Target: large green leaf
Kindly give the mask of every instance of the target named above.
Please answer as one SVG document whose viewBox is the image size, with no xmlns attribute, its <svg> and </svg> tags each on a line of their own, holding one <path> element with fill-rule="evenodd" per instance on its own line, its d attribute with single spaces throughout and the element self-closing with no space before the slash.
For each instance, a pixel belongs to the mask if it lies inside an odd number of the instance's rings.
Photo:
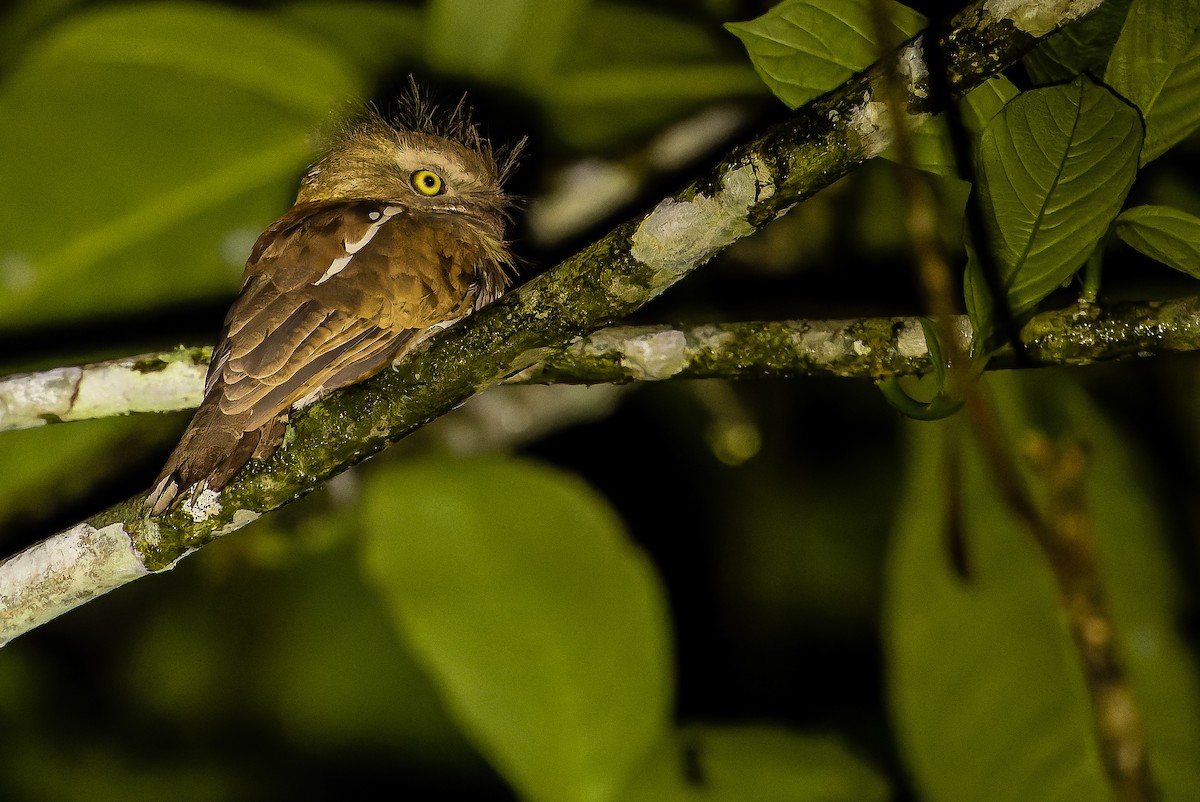
<svg viewBox="0 0 1200 802">
<path fill-rule="evenodd" d="M 1037 800 L 1045 802 L 1106 798 L 1103 772 L 1088 714 L 1089 699 L 1058 612 L 1054 583 L 1029 537 L 1005 505 L 960 416 L 937 423 L 910 423 L 910 465 L 887 572 L 885 615 L 891 706 L 902 750 L 924 800 L 987 802 Z M 963 538 L 970 570 L 969 579 L 957 574 L 950 555 L 954 537 Z M 957 510 L 953 501 L 956 493 L 963 502 Z M 956 464 L 948 453 L 960 454 Z"/>
<path fill-rule="evenodd" d="M 851 0 L 837 3 L 817 2 L 813 0 L 783 0 L 763 15 L 751 21 L 725 25 L 745 45 L 759 74 L 776 95 L 792 109 L 840 84 L 878 59 L 881 53 L 876 34 L 877 4 L 871 0 Z M 889 48 L 914 35 L 925 23 L 922 15 L 892 0 L 885 0 Z"/>
<path fill-rule="evenodd" d="M 73 6 L 82 4 L 85 0 L 15 0 L 0 8 L 0 68 L 7 70 L 30 42 L 35 40 L 39 30 L 52 23 L 57 18 L 64 16 Z"/>
<path fill-rule="evenodd" d="M 464 72 L 499 83 L 504 82 L 528 85 L 558 79 L 557 67 L 574 34 L 589 0 L 494 0 L 486 5 L 486 13 L 482 13 L 480 4 L 474 0 L 431 0 L 427 12 L 428 57 L 433 67 L 452 72 Z"/>
<path fill-rule="evenodd" d="M 1091 458 L 1087 489 L 1101 555 L 1101 566 L 1112 603 L 1121 649 L 1144 720 L 1152 776 L 1165 802 L 1192 800 L 1200 780 L 1200 667 L 1191 640 L 1183 638 L 1182 612 L 1191 594 L 1185 590 L 1177 565 L 1179 558 L 1170 541 L 1160 501 L 1154 491 L 1154 470 L 1129 448 L 1127 435 L 1118 432 L 1078 393 L 1060 395 L 1065 400 L 1076 435 L 1087 441 Z M 1043 387 L 1031 382 L 1024 399 L 1028 407 L 1044 404 Z"/>
<path fill-rule="evenodd" d="M 800 800 L 820 800 L 824 802 L 879 802 L 890 798 L 889 786 L 879 772 L 847 748 L 840 740 L 830 736 L 802 736 L 778 728 L 690 726 L 667 740 L 639 774 L 636 781 L 621 800 L 627 802 L 796 802 Z"/>
<path fill-rule="evenodd" d="M 425 15 L 421 9 L 382 3 L 371 0 L 302 0 L 280 5 L 277 10 L 283 19 L 296 23 L 313 36 L 327 40 L 342 54 L 373 70 L 383 70 L 401 64 L 411 64 L 423 57 L 425 45 L 424 28 Z"/>
<path fill-rule="evenodd" d="M 913 129 L 913 141 L 914 155 L 912 167 L 941 175 L 954 175 L 958 173 L 946 120 L 940 115 L 924 121 Z M 973 138 L 980 136 L 990 121 L 1001 112 L 1004 106 L 1018 95 L 1018 89 L 1005 76 L 996 76 L 977 87 L 959 101 L 963 125 Z M 893 147 L 881 154 L 886 158 L 895 160 L 897 156 Z"/>
<path fill-rule="evenodd" d="M 1162 263 L 1196 278 L 1200 278 L 1200 218 L 1174 208 L 1162 206 L 1137 206 L 1122 212 L 1116 221 L 1115 232 L 1127 243 L 1142 253 Z"/>
<path fill-rule="evenodd" d="M 624 139 L 648 135 L 699 106 L 737 97 L 763 95 L 767 90 L 744 58 L 730 56 L 723 35 L 718 35 L 701 19 L 687 19 L 650 7 L 610 3 L 593 3 L 584 10 L 553 79 L 531 88 L 545 117 L 545 132 L 580 150 L 610 149 Z"/>
<path fill-rule="evenodd" d="M 0 89 L 0 228 L 0 326 L 101 312 L 111 313 L 234 290 L 254 236 L 290 201 L 296 177 L 312 153 L 311 131 L 361 88 L 361 77 L 326 46 L 285 29 L 269 16 L 225 7 L 167 3 L 108 8 L 69 19 L 27 50 Z"/>
<path fill-rule="evenodd" d="M 999 279 L 1013 316 L 1019 319 L 1082 266 L 1117 215 L 1135 175 L 1143 128 L 1136 111 L 1104 88 L 1081 76 L 1072 83 L 1026 91 L 1006 106 L 985 129 L 979 147 L 977 191 Z M 994 328 L 989 297 L 977 253 L 971 249 L 967 269 L 967 305 L 979 339 L 989 341 Z"/>
<path fill-rule="evenodd" d="M 374 472 L 365 488 L 364 568 L 400 631 L 443 694 L 446 702 L 469 736 L 526 799 L 551 800 L 611 800 L 666 731 L 672 692 L 669 640 L 664 601 L 649 562 L 626 539 L 610 509 L 578 479 L 533 464 L 502 458 L 463 460 L 432 458 Z"/>
<path fill-rule="evenodd" d="M 911 425 L 911 464 L 887 573 L 886 625 L 891 704 L 902 745 L 924 800 L 1067 800 L 1111 798 L 1099 752 L 1079 658 L 1062 619 L 1054 583 L 1042 555 L 1008 505 L 975 440 L 961 420 Z M 1152 772 L 1166 799 L 1187 800 L 1200 784 L 1200 688 L 1195 661 L 1178 633 L 1179 577 L 1173 568 L 1162 519 L 1146 489 L 1147 474 L 1117 434 L 1061 374 L 1010 375 L 988 379 L 1007 438 L 1018 450 L 1033 429 L 1083 439 L 1089 447 L 1085 492 L 1095 530 L 1103 579 L 1111 599 L 1119 650 L 1145 723 Z"/>
<path fill-rule="evenodd" d="M 1102 73 L 1122 28 L 1131 0 L 1106 0 L 1084 18 L 1071 23 L 1043 40 L 1023 58 L 1023 63 L 1033 82 L 1038 85 L 1071 80 L 1083 72 Z"/>
<path fill-rule="evenodd" d="M 1109 60 L 1105 76 L 1106 83 L 1140 109 L 1145 120 L 1146 140 L 1140 161 L 1144 164 L 1154 159 L 1200 126 L 1200 0 L 1135 0 Z"/>
</svg>

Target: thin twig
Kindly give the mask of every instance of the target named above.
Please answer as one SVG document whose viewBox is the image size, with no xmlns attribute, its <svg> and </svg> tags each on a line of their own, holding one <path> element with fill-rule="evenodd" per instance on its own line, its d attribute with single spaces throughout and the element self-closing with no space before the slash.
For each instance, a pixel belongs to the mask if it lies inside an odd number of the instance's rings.
<svg viewBox="0 0 1200 802">
<path fill-rule="evenodd" d="M 914 316 L 833 320 L 754 321 L 673 326 L 620 326 L 601 329 L 544 358 L 541 362 L 504 380 L 505 384 L 584 384 L 623 383 L 690 378 L 744 379 L 819 376 L 875 379 L 928 373 L 932 367 L 920 320 Z M 169 412 L 195 407 L 201 396 L 210 348 L 187 348 L 0 378 L 0 431 L 143 412 Z M 1078 303 L 1037 314 L 1021 330 L 1020 341 L 1026 354 L 1023 367 L 1083 365 L 1123 358 L 1159 356 L 1200 351 L 1200 296 L 1163 301 L 1111 304 Z M 972 339 L 969 321 L 962 315 L 950 318 L 955 338 L 964 344 Z M 1010 349 L 997 351 L 986 368 L 1005 369 L 1019 366 Z"/>
</svg>

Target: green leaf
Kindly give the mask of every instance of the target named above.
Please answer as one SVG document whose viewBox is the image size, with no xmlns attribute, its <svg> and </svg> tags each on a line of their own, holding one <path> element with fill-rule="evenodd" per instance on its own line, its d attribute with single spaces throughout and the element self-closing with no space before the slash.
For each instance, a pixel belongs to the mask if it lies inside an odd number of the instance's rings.
<svg viewBox="0 0 1200 802">
<path fill-rule="evenodd" d="M 1122 212 L 1115 223 L 1115 232 L 1128 244 L 1140 252 L 1166 265 L 1196 278 L 1200 278 L 1200 219 L 1177 209 L 1163 206 L 1137 206 Z"/>
<path fill-rule="evenodd" d="M 1142 130 L 1136 110 L 1083 76 L 1070 84 L 1037 89 L 1022 93 L 991 121 L 980 140 L 977 190 L 1002 289 L 1014 318 L 1019 320 L 1081 267 L 1117 215 L 1136 173 Z M 990 297 L 976 250 L 978 243 L 968 250 L 967 305 L 978 339 L 989 344 L 994 335 Z"/>
<path fill-rule="evenodd" d="M 537 465 L 505 458 L 461 460 L 430 458 L 374 472 L 364 490 L 365 520 L 363 567 L 399 630 L 443 694 L 446 704 L 477 746 L 525 798 L 536 800 L 605 800 L 613 798 L 665 731 L 672 697 L 669 639 L 664 600 L 649 562 L 627 540 L 611 510 L 580 480 Z"/>
<path fill-rule="evenodd" d="M 691 726 L 669 738 L 640 773 L 629 791 L 621 797 L 622 802 L 794 802 L 798 800 L 821 800 L 825 802 L 881 802 L 890 798 L 888 784 L 878 771 L 848 749 L 839 739 L 829 736 L 803 736 L 773 727 L 739 727 Z"/>
<path fill-rule="evenodd" d="M 546 118 L 545 131 L 578 150 L 610 150 L 628 138 L 648 136 L 703 104 L 710 104 L 735 97 L 762 96 L 767 90 L 744 58 L 730 56 L 723 35 L 717 35 L 699 19 L 689 19 L 639 6 L 594 2 L 585 11 L 563 55 L 555 78 L 531 89 Z"/>
<path fill-rule="evenodd" d="M 986 126 L 1003 108 L 1006 104 L 1018 95 L 1018 89 L 1004 76 L 996 76 L 977 87 L 958 102 L 965 129 L 975 138 L 981 135 Z M 941 114 L 927 120 L 913 130 L 914 163 L 910 166 L 939 175 L 956 175 L 957 171 L 946 120 Z M 894 146 L 883 153 L 884 158 L 895 160 L 896 156 Z"/>
<path fill-rule="evenodd" d="M 1098 750 L 1079 657 L 1063 622 L 1056 590 L 1044 557 L 1006 502 L 973 436 L 957 419 L 936 424 L 910 424 L 911 461 L 887 575 L 884 625 L 889 649 L 891 706 L 903 748 L 924 800 L 1066 800 L 1111 798 Z M 1189 799 L 1200 782 L 1200 673 L 1179 629 L 1178 615 L 1185 598 L 1172 559 L 1164 521 L 1147 489 L 1153 475 L 1091 404 L 1061 373 L 989 375 L 987 380 L 1005 435 L 1018 449 L 1033 429 L 1082 440 L 1089 446 L 1084 493 L 1094 526 L 1100 566 L 1113 611 L 1119 653 L 1144 720 L 1152 772 L 1166 799 Z"/>
<path fill-rule="evenodd" d="M 1124 23 L 1131 0 L 1106 0 L 1084 18 L 1071 23 L 1040 42 L 1022 61 L 1035 86 L 1072 80 L 1081 73 L 1101 74 L 1107 62 Z"/>
<path fill-rule="evenodd" d="M 730 52 L 729 43 L 723 32 L 717 31 L 701 16 L 673 13 L 647 5 L 602 2 L 588 4 L 563 56 L 562 65 L 565 73 L 624 65 L 661 66 L 670 63 L 681 64 L 729 60 Z"/>
<path fill-rule="evenodd" d="M 428 57 L 432 66 L 450 72 L 464 73 L 499 83 L 536 84 L 557 79 L 556 68 L 575 31 L 589 0 L 492 0 L 483 14 L 477 0 L 431 0 L 427 7 L 427 25 Z"/>
<path fill-rule="evenodd" d="M 743 42 L 759 75 L 783 102 L 793 109 L 840 84 L 878 59 L 881 52 L 876 39 L 876 3 L 871 0 L 851 0 L 834 4 L 802 0 L 783 0 L 764 15 L 747 22 L 726 24 L 726 28 Z M 885 0 L 889 48 L 915 35 L 925 23 L 923 15 L 891 0 Z"/>
<path fill-rule="evenodd" d="M 102 312 L 106 314 L 234 291 L 254 237 L 289 203 L 297 176 L 312 154 L 310 135 L 334 107 L 359 92 L 361 77 L 322 45 L 283 28 L 269 16 L 214 6 L 168 3 L 108 8 L 71 18 L 34 45 L 0 87 L 0 196 L 0 316 L 6 327 Z"/>
<path fill-rule="evenodd" d="M 1185 628 L 1181 613 L 1194 597 L 1176 567 L 1179 561 L 1162 510 L 1165 506 L 1155 494 L 1154 468 L 1128 445 L 1128 436 L 1117 431 L 1080 392 L 1057 394 L 1067 408 L 1077 436 L 1088 442 L 1091 461 L 1086 491 L 1092 510 L 1103 571 L 1118 630 L 1119 644 L 1144 721 L 1152 777 L 1164 800 L 1190 800 L 1200 786 L 1200 763 L 1194 757 L 1200 753 L 1200 666 L 1190 638 L 1184 638 Z M 1031 383 L 1025 394 L 1025 406 L 1033 408 L 1044 404 L 1044 387 Z"/>
<path fill-rule="evenodd" d="M 1135 0 L 1130 9 L 1126 23 L 1113 49 L 1105 75 L 1105 82 L 1140 109 L 1145 121 L 1145 145 L 1141 157 L 1141 164 L 1149 163 L 1200 126 L 1200 0 Z"/>
<path fill-rule="evenodd" d="M 367 70 L 381 71 L 403 62 L 410 63 L 420 58 L 425 44 L 423 10 L 365 0 L 304 0 L 279 5 L 277 10 L 282 17 L 299 25 L 310 35 L 324 39 L 340 54 L 353 58 Z"/>
<path fill-rule="evenodd" d="M 765 91 L 761 82 L 747 64 L 734 62 L 665 63 L 657 65 L 616 65 L 568 73 L 553 83 L 539 88 L 537 98 L 543 106 L 554 135 L 572 147 L 583 150 L 612 148 L 615 140 L 636 135 L 650 136 L 664 125 L 701 105 L 731 98 L 760 95 Z"/>
<path fill-rule="evenodd" d="M 38 34 L 43 28 L 70 12 L 73 6 L 81 5 L 85 0 L 19 0 L 5 4 L 0 11 L 0 68 L 7 70 L 22 54 L 25 48 L 31 41 L 35 41 Z"/>
<path fill-rule="evenodd" d="M 887 572 L 885 614 L 891 708 L 903 752 L 923 799 L 932 802 L 969 799 L 979 802 L 1038 799 L 1047 802 L 1106 798 L 1107 790 L 1088 711 L 1090 702 L 1058 609 L 1054 583 L 1028 535 L 1004 503 L 984 459 L 958 417 L 935 423 L 910 424 L 910 466 Z M 971 577 L 958 576 L 951 562 L 951 539 L 962 537 Z M 957 462 L 946 459 L 951 450 L 959 455 Z"/>
</svg>

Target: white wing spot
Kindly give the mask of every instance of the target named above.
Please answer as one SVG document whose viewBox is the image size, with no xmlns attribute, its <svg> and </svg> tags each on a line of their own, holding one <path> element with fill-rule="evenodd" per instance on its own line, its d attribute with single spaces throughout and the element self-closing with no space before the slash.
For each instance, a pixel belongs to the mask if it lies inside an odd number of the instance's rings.
<svg viewBox="0 0 1200 802">
<path fill-rule="evenodd" d="M 313 286 L 320 285 L 341 271 L 349 264 L 353 257 L 353 254 L 349 254 L 335 259 L 327 270 L 318 280 L 313 283 Z"/>
<path fill-rule="evenodd" d="M 355 254 L 367 244 L 368 244 L 380 227 L 381 223 L 376 223 L 368 228 L 359 240 L 352 242 L 348 241 L 344 241 L 345 250 L 349 254 Z"/>
<path fill-rule="evenodd" d="M 375 222 L 363 234 L 361 238 L 355 241 L 343 241 L 346 255 L 335 259 L 324 273 L 312 286 L 318 286 L 343 270 L 350 262 L 354 255 L 367 245 L 387 219 L 401 212 L 403 207 L 395 206 L 389 206 L 384 208 L 382 212 L 375 210 L 368 213 L 368 217 Z"/>
</svg>

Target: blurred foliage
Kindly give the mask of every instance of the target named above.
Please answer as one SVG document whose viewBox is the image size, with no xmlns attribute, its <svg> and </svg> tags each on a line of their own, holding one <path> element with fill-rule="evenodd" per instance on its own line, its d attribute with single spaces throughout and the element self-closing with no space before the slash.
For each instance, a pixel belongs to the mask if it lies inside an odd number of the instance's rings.
<svg viewBox="0 0 1200 802">
<path fill-rule="evenodd" d="M 649 749 L 666 733 L 672 697 L 670 647 L 662 592 L 643 554 L 633 548 L 609 507 L 581 481 L 506 457 L 457 461 L 419 460 L 373 473 L 364 492 L 363 573 L 378 590 L 403 637 L 440 686 L 457 716 L 476 742 L 531 800 L 614 799 Z"/>
<path fill-rule="evenodd" d="M 0 651 L 0 799 L 325 799 L 379 789 L 426 798 L 796 800 L 1104 798 L 1107 788 L 1089 719 L 1087 692 L 1042 557 L 1005 505 L 963 419 L 903 424 L 869 386 L 834 380 L 640 387 L 609 419 L 556 432 L 514 454 L 464 459 L 418 447 L 397 448 L 161 575 L 92 602 Z M 485 130 L 499 141 L 533 140 L 513 189 L 534 197 L 576 159 L 621 158 L 712 105 L 734 105 L 754 125 L 784 114 L 758 76 L 794 107 L 875 59 L 873 3 L 745 0 L 205 3 L 23 2 L 0 12 L 0 371 L 211 339 L 255 235 L 286 207 L 325 130 L 365 101 L 387 109 L 410 72 L 452 101 L 467 87 Z M 961 234 L 969 190 L 988 212 L 984 232 L 1010 248 L 1000 286 L 1019 313 L 1078 293 L 1079 267 L 1104 263 L 1100 299 L 1194 292 L 1200 191 L 1183 162 L 1194 154 L 1200 45 L 1194 0 L 1107 0 L 1098 12 L 1048 39 L 1017 68 L 967 96 L 958 111 L 980 160 L 974 171 L 955 164 L 943 119 L 920 126 L 917 165 L 935 174 L 940 233 L 954 263 L 968 267 L 969 305 L 982 327 L 996 302 L 978 291 L 980 244 Z M 1015 449 L 1033 437 L 1080 438 L 1090 447 L 1087 488 L 1122 651 L 1146 724 L 1152 770 L 1165 799 L 1188 799 L 1199 781 L 1197 500 L 1190 482 L 1200 468 L 1197 360 L 1185 359 L 990 377 L 985 384 Z M 651 321 L 919 314 L 895 169 L 874 161 L 713 263 L 638 314 Z M 185 418 L 140 416 L 5 433 L 0 451 L 0 536 L 8 553 L 148 485 Z M 534 249 L 517 223 L 518 250 L 529 265 L 550 265 L 570 243 Z M 666 178 L 648 171 L 627 214 L 658 200 Z M 892 2 L 897 39 L 923 25 L 919 14 Z"/>
<path fill-rule="evenodd" d="M 885 628 L 892 668 L 889 680 L 892 709 L 923 799 L 1066 800 L 1106 798 L 1106 781 L 1090 722 L 1090 701 L 1057 600 L 1053 577 L 1031 539 L 1012 536 L 1023 529 L 1008 506 L 968 426 L 958 418 L 935 424 L 910 424 L 912 461 L 889 560 Z M 1063 370 L 1051 373 L 993 374 L 986 379 L 1008 440 L 1016 450 L 1026 450 L 1037 437 L 1082 438 L 1089 447 L 1088 497 L 1121 646 L 1145 720 L 1157 780 L 1166 799 L 1185 799 L 1200 783 L 1200 766 L 1191 758 L 1200 746 L 1200 682 L 1189 647 L 1176 630 L 1176 615 L 1184 600 L 1170 550 L 1165 521 L 1146 482 L 1144 465 Z M 961 557 L 951 560 L 951 540 L 961 540 Z"/>
</svg>

